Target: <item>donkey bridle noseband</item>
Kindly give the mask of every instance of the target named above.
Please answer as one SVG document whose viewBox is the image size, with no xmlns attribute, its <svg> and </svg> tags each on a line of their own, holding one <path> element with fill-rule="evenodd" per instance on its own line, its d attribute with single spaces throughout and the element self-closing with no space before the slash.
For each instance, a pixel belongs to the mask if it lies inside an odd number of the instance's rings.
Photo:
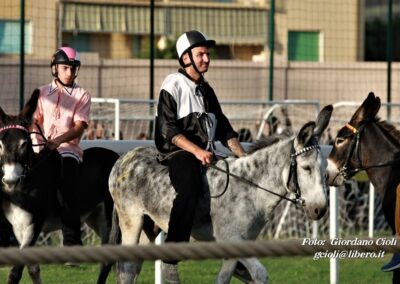
<svg viewBox="0 0 400 284">
<path fill-rule="evenodd" d="M 16 129 L 21 130 L 25 132 L 29 133 L 29 130 L 25 127 L 21 125 L 17 124 L 10 124 L 12 125 L 7 125 L 0 128 L 0 133 L 7 130 Z M 28 172 L 30 168 L 30 164 L 27 163 L 23 165 L 23 171 L 19 178 L 20 183 L 22 179 L 26 177 L 27 173 Z M 4 177 L 2 177 L 2 183 L 5 184 L 4 179 Z"/>
<path fill-rule="evenodd" d="M 242 182 L 257 188 L 265 191 L 271 194 L 279 197 L 293 203 L 297 206 L 305 206 L 305 200 L 301 196 L 301 190 L 298 182 L 297 171 L 297 157 L 305 153 L 314 149 L 320 149 L 320 147 L 317 143 L 317 145 L 308 146 L 296 152 L 293 144 L 292 146 L 291 153 L 291 159 L 289 175 L 287 183 L 287 187 L 290 188 L 289 183 L 290 185 L 292 178 L 294 186 L 293 193 L 295 194 L 295 198 L 289 198 L 284 195 L 279 194 L 257 184 L 247 179 L 234 174 L 229 171 L 228 163 L 225 164 L 227 168 L 226 170 L 212 164 L 208 166 L 224 173 L 229 177 L 230 176 L 235 178 Z M 225 189 L 222 193 L 211 197 L 219 197 L 223 195 L 227 189 L 229 180 L 228 177 Z"/>
<path fill-rule="evenodd" d="M 4 126 L 0 128 L 0 133 L 7 130 L 16 129 L 21 130 L 25 132 L 29 135 L 33 134 L 37 134 L 41 135 L 45 142 L 46 141 L 47 141 L 39 125 L 36 124 L 39 130 L 39 132 L 31 132 L 25 127 L 19 124 L 13 124 L 5 126 Z M 32 171 L 32 165 L 29 163 L 25 163 L 23 166 L 23 172 L 20 176 L 20 181 L 27 176 L 28 172 Z M 47 156 L 42 158 L 37 164 L 36 162 L 35 168 L 44 160 L 46 159 L 48 155 Z M 32 144 L 32 146 L 39 146 L 47 144 L 45 143 L 42 143 L 38 144 Z M 2 181 L 4 184 L 4 178 L 3 176 Z"/>
<path fill-rule="evenodd" d="M 379 163 L 374 165 L 362 166 L 362 162 L 360 156 L 360 138 L 361 134 L 365 127 L 367 122 L 363 122 L 358 129 L 348 123 L 344 126 L 352 132 L 353 138 L 351 141 L 350 151 L 348 151 L 344 165 L 339 169 L 338 175 L 340 175 L 346 180 L 350 178 L 358 172 L 367 170 L 373 168 L 385 167 L 398 164 L 400 163 L 400 159 L 396 159 L 381 163 Z M 350 170 L 349 165 L 352 157 L 355 152 L 358 155 L 356 156 L 360 166 L 356 168 Z"/>
</svg>

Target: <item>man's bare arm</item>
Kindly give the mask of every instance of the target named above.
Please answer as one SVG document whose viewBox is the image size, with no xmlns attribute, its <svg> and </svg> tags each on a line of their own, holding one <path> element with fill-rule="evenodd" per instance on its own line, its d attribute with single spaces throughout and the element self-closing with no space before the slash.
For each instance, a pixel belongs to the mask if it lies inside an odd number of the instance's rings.
<svg viewBox="0 0 400 284">
<path fill-rule="evenodd" d="M 203 165 L 206 165 L 211 163 L 213 155 L 211 152 L 204 150 L 192 142 L 188 139 L 182 134 L 178 134 L 172 138 L 171 142 L 178 147 L 191 153 L 199 160 L 201 161 Z"/>
<path fill-rule="evenodd" d="M 234 137 L 234 138 L 229 139 L 227 142 L 229 148 L 236 156 L 241 157 L 246 155 L 246 153 L 242 146 L 237 138 Z"/>
</svg>

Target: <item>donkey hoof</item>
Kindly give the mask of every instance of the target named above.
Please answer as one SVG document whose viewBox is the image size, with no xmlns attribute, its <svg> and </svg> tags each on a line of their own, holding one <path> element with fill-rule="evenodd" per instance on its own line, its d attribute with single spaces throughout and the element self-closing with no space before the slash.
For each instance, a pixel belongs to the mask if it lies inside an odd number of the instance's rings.
<svg viewBox="0 0 400 284">
<path fill-rule="evenodd" d="M 165 281 L 170 284 L 178 284 L 180 283 L 179 276 L 177 268 L 177 264 L 171 264 L 162 262 L 162 271 Z"/>
</svg>

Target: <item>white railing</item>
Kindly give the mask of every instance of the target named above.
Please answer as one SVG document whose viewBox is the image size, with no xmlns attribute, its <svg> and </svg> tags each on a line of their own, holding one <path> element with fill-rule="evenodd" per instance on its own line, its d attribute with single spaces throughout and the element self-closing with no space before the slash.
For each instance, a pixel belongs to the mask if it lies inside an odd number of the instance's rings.
<svg viewBox="0 0 400 284">
<path fill-rule="evenodd" d="M 225 114 L 229 119 L 233 126 L 237 131 L 241 128 L 247 128 L 254 134 L 254 138 L 259 138 L 263 131 L 267 119 L 273 115 L 283 121 L 285 119 L 279 109 L 287 109 L 288 117 L 292 122 L 295 129 L 302 124 L 314 119 L 319 112 L 320 106 L 318 101 L 295 100 L 273 101 L 244 101 L 246 100 L 234 101 L 222 101 L 220 102 Z M 151 131 L 151 125 L 155 116 L 155 108 L 157 101 L 153 100 L 120 99 L 92 98 L 92 103 L 91 120 L 96 121 L 107 121 L 113 134 L 111 139 L 120 140 L 120 133 L 124 134 L 124 139 L 136 139 L 138 132 Z M 129 128 L 129 124 L 137 132 L 132 134 L 133 130 Z M 153 133 L 147 133 L 151 138 Z M 125 125 L 125 130 L 121 125 Z"/>
</svg>

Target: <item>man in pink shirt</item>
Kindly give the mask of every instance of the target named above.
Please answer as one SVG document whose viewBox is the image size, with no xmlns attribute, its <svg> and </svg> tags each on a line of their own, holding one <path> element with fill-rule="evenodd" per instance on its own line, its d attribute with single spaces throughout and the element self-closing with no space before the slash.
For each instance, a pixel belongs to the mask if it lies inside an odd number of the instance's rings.
<svg viewBox="0 0 400 284">
<path fill-rule="evenodd" d="M 77 198 L 74 194 L 75 182 L 79 164 L 82 160 L 83 152 L 79 145 L 80 140 L 85 129 L 88 125 L 91 101 L 90 94 L 84 89 L 76 84 L 75 80 L 78 75 L 80 67 L 80 61 L 77 53 L 73 48 L 67 47 L 61 47 L 54 54 L 51 61 L 51 70 L 52 74 L 55 78 L 50 84 L 40 87 L 40 94 L 37 108 L 34 115 L 35 122 L 39 125 L 43 133 L 47 140 L 44 147 L 50 150 L 57 150 L 63 158 L 63 164 L 62 181 L 59 189 L 61 198 L 60 202 L 61 206 L 61 215 L 63 238 L 63 243 L 65 246 L 74 245 L 82 245 L 80 226 L 81 228 L 80 218 L 78 210 L 74 205 Z M 40 135 L 36 135 L 33 139 L 33 144 L 39 144 L 45 141 Z M 35 147 L 35 152 L 39 152 L 43 147 Z"/>
</svg>

